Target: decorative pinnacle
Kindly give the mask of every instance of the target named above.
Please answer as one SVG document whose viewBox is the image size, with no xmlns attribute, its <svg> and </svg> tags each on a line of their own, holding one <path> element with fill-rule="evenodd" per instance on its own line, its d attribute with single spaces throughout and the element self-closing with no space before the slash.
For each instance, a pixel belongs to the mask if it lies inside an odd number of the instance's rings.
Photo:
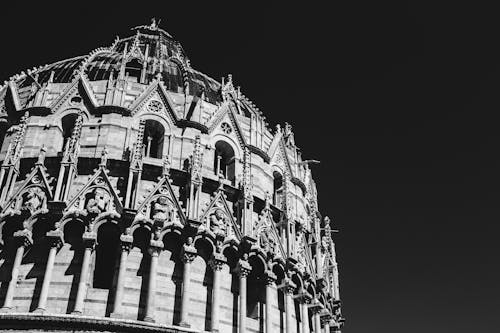
<svg viewBox="0 0 500 333">
<path fill-rule="evenodd" d="M 164 177 L 168 177 L 170 174 L 170 160 L 168 156 L 169 155 L 165 155 L 163 159 L 163 163 L 162 168 L 163 175 Z"/>
<path fill-rule="evenodd" d="M 44 165 L 46 150 L 44 143 L 40 149 L 38 156 L 37 165 Z"/>
<path fill-rule="evenodd" d="M 269 191 L 266 191 L 265 195 L 264 208 L 265 210 L 269 210 L 270 208 L 270 201 L 271 197 Z"/>
<path fill-rule="evenodd" d="M 107 158 L 108 152 L 106 146 L 104 146 L 102 151 L 101 154 L 101 160 L 99 166 L 104 167 L 104 169 L 107 165 Z"/>
</svg>

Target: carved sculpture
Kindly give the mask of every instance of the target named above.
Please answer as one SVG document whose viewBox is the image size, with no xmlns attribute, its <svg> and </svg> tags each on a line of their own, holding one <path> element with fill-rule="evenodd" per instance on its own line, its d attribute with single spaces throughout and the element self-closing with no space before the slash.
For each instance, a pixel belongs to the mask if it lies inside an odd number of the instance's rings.
<svg viewBox="0 0 500 333">
<path fill-rule="evenodd" d="M 42 208 L 43 203 L 46 201 L 46 195 L 44 191 L 40 188 L 38 187 L 32 187 L 28 189 L 28 191 L 23 196 L 22 208 L 26 209 L 33 213 L 37 211 Z"/>
<path fill-rule="evenodd" d="M 110 198 L 109 193 L 105 190 L 101 188 L 94 188 L 91 192 L 87 197 L 87 201 L 85 205 L 85 208 L 89 214 L 98 215 L 108 210 L 108 207 L 110 202 Z"/>
<path fill-rule="evenodd" d="M 172 208 L 169 203 L 168 198 L 164 196 L 160 196 L 153 202 L 152 213 L 152 219 L 156 221 L 163 222 L 167 221 L 171 215 L 171 212 Z"/>
</svg>

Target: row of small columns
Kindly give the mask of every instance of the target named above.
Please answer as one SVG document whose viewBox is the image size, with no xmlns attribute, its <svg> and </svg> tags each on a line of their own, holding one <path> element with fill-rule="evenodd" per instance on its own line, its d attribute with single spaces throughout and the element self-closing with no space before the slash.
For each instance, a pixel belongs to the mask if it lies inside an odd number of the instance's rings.
<svg viewBox="0 0 500 333">
<path fill-rule="evenodd" d="M 294 297 L 299 301 L 302 320 L 302 333 L 309 333 L 308 307 L 313 311 L 313 323 L 315 332 L 321 332 L 320 313 L 324 306 L 317 300 L 309 305 L 311 297 L 307 292 L 301 291 L 296 295 L 292 295 L 297 286 L 286 276 L 282 283 L 278 288 L 282 290 L 285 296 L 286 330 L 293 325 L 291 305 Z M 4 311 L 11 309 L 20 266 L 26 249 L 33 244 L 30 230 L 23 229 L 15 232 L 13 236 L 17 247 L 8 287 L 2 309 Z M 82 314 L 88 283 L 92 252 L 96 242 L 96 233 L 86 231 L 83 235 L 84 252 L 76 298 L 73 314 Z M 63 235 L 61 230 L 53 230 L 46 233 L 50 247 L 38 304 L 36 312 L 42 313 L 46 311 L 47 300 L 56 254 L 63 244 Z M 155 322 L 154 315 L 156 287 L 156 275 L 159 254 L 164 248 L 163 242 L 159 240 L 150 240 L 149 253 L 151 257 L 147 298 L 144 321 Z M 112 317 L 117 318 L 122 318 L 122 302 L 124 294 L 124 287 L 126 263 L 129 251 L 132 247 L 133 239 L 132 235 L 124 234 L 120 236 L 121 246 L 120 264 L 118 270 L 117 282 Z M 197 250 L 192 244 L 192 239 L 188 238 L 187 244 L 183 245 L 181 257 L 184 262 L 180 320 L 180 326 L 189 327 L 187 315 L 188 305 L 188 294 L 190 279 L 190 267 L 197 254 Z M 219 310 L 220 298 L 219 294 L 222 268 L 227 262 L 225 256 L 216 252 L 208 263 L 213 271 L 213 288 L 211 314 L 212 332 L 219 332 Z M 234 270 L 239 278 L 239 314 L 238 333 L 246 333 L 247 277 L 252 269 L 246 254 L 238 262 Z M 265 328 L 266 332 L 273 332 L 271 317 L 271 301 L 273 287 L 277 276 L 271 271 L 265 271 L 266 289 L 266 315 Z M 325 322 L 325 332 L 329 332 L 329 325 Z"/>
<path fill-rule="evenodd" d="M 11 272 L 11 278 L 9 282 L 2 311 L 7 311 L 11 309 L 16 286 L 19 274 L 19 269 L 26 249 L 33 244 L 31 232 L 25 229 L 14 232 L 13 238 L 16 246 L 16 252 L 13 265 Z M 45 312 L 51 279 L 57 252 L 63 245 L 63 235 L 61 230 L 53 230 L 46 233 L 50 247 L 42 285 L 37 307 L 35 312 L 40 313 Z M 84 298 L 88 284 L 91 256 L 96 240 L 96 234 L 92 232 L 85 232 L 83 235 L 83 243 L 85 247 L 81 268 L 80 279 L 79 281 L 73 314 L 83 314 Z"/>
</svg>

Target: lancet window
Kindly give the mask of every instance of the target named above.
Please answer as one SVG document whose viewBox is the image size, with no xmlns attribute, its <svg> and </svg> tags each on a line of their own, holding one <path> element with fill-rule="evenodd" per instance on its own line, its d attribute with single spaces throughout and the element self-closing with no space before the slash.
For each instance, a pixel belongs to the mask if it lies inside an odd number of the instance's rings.
<svg viewBox="0 0 500 333">
<path fill-rule="evenodd" d="M 230 181 L 234 186 L 235 180 L 235 154 L 233 148 L 227 143 L 223 141 L 218 141 L 215 145 L 215 149 L 214 170 L 216 175 L 222 176 L 226 179 Z"/>
<path fill-rule="evenodd" d="M 76 121 L 78 117 L 79 116 L 75 113 L 71 113 L 63 117 L 61 121 L 62 123 L 63 139 L 63 143 L 62 150 L 64 151 L 65 148 L 68 142 L 71 138 Z"/>
<path fill-rule="evenodd" d="M 144 148 L 144 156 L 154 158 L 163 158 L 163 149 L 164 143 L 165 129 L 161 123 L 154 120 L 148 119 L 145 123 L 145 127 L 143 140 Z"/>
</svg>

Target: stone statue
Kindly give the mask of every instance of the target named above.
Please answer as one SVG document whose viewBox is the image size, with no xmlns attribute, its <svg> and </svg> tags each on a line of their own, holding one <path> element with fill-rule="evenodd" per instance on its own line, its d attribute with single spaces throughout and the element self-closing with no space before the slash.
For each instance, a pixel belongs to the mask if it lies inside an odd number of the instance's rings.
<svg viewBox="0 0 500 333">
<path fill-rule="evenodd" d="M 226 218 L 224 213 L 221 209 L 217 209 L 210 215 L 209 219 L 210 223 L 210 230 L 215 233 L 224 233 L 225 235 L 226 229 Z"/>
<path fill-rule="evenodd" d="M 167 197 L 161 196 L 155 201 L 154 201 L 152 209 L 152 219 L 156 221 L 159 221 L 164 222 L 168 219 L 170 212 L 170 205 L 169 205 Z"/>
<path fill-rule="evenodd" d="M 108 193 L 103 189 L 99 188 L 95 188 L 91 193 L 87 202 L 86 207 L 85 207 L 88 213 L 97 215 L 107 210 L 110 200 Z"/>
<path fill-rule="evenodd" d="M 24 208 L 28 210 L 32 213 L 33 213 L 42 208 L 42 206 L 46 198 L 46 196 L 44 192 L 41 188 L 37 187 L 30 187 L 24 197 L 22 205 L 22 208 Z"/>
</svg>

